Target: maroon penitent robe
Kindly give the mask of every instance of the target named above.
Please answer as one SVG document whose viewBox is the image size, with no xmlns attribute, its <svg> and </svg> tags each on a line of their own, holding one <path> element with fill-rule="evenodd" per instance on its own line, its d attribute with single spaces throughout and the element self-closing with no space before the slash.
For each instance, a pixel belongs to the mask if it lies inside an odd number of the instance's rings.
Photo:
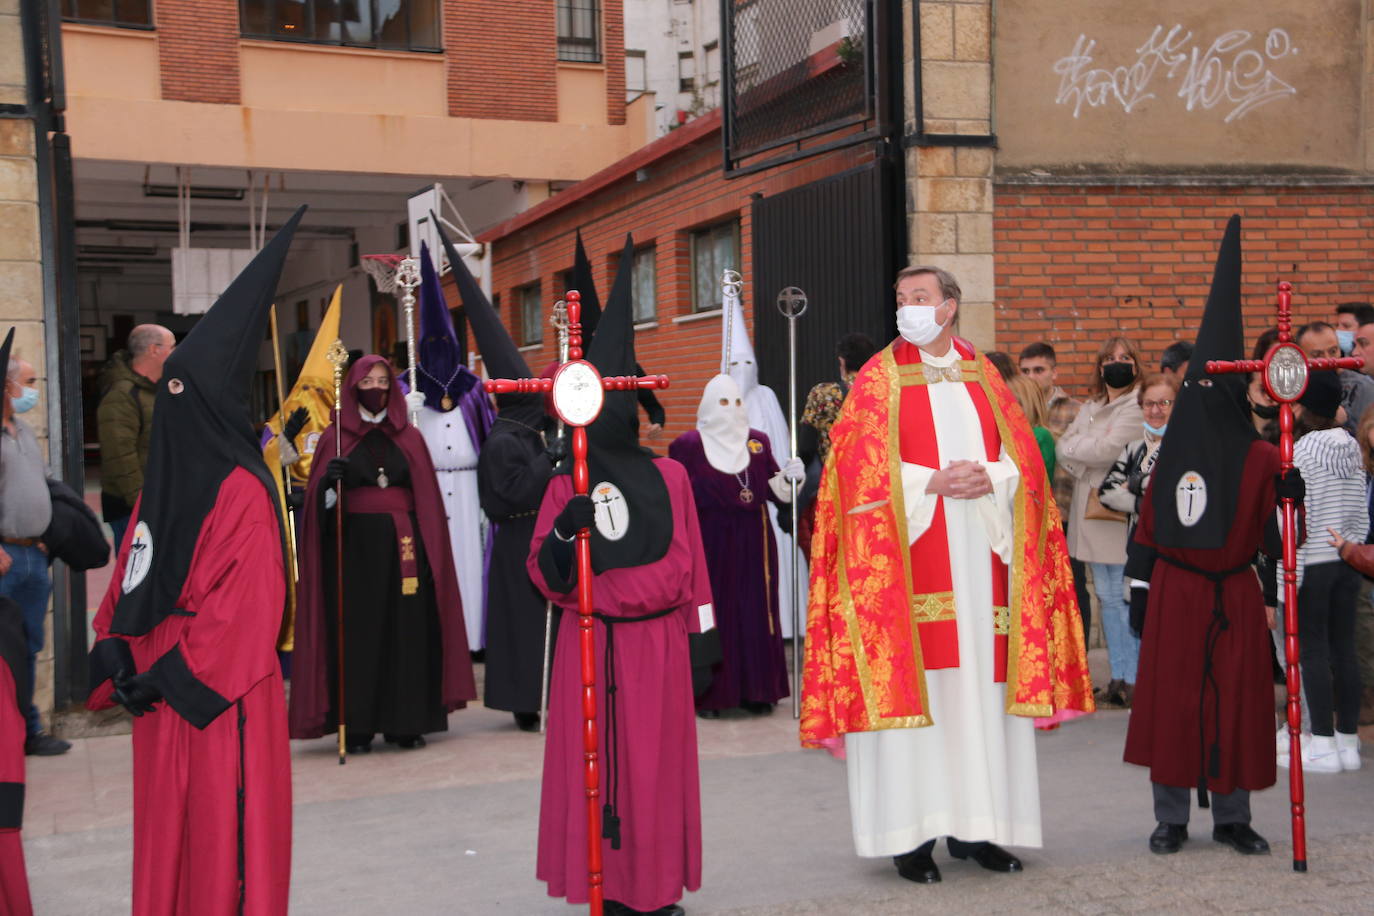
<svg viewBox="0 0 1374 916">
<path fill-rule="evenodd" d="M 205 517 L 176 610 L 143 636 L 113 636 L 110 627 L 128 560 L 130 540 L 139 523 L 137 506 L 108 589 L 94 623 L 97 640 L 121 639 L 128 643 L 137 672 L 147 672 L 160 661 L 158 686 L 166 699 L 133 721 L 134 837 L 133 908 L 134 914 L 193 914 L 199 916 L 283 914 L 287 912 L 291 853 L 291 777 L 284 688 L 275 646 L 282 619 L 285 583 L 279 526 L 271 498 L 258 477 L 239 467 L 224 479 L 213 507 Z M 108 680 L 94 687 L 87 705 L 94 710 L 111 707 L 112 682 Z"/>
<path fill-rule="evenodd" d="M 1151 782 L 1177 787 L 1194 787 L 1199 781 L 1204 746 L 1218 745 L 1217 770 L 1208 777 L 1208 790 L 1225 795 L 1237 789 L 1262 790 L 1275 784 L 1274 717 L 1271 651 L 1261 584 L 1248 566 L 1260 548 L 1275 551 L 1275 479 L 1280 467 L 1278 450 L 1266 442 L 1254 441 L 1245 460 L 1236 514 L 1223 547 L 1215 550 L 1159 548 L 1150 581 L 1149 605 L 1142 638 L 1138 675 L 1124 753 L 1125 762 L 1149 767 Z M 1215 689 L 1204 675 L 1217 586 L 1197 570 L 1227 574 L 1221 586 L 1221 603 L 1227 626 L 1214 634 L 1212 661 Z M 1154 500 L 1143 499 L 1135 540 L 1146 547 L 1155 547 Z M 1188 569 L 1170 562 L 1171 558 L 1194 568 Z"/>
</svg>

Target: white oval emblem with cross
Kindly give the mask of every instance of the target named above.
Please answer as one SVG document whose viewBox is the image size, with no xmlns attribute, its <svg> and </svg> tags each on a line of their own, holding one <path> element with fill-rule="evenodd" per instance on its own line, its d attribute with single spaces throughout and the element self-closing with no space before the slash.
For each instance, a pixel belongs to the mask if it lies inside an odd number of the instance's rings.
<svg viewBox="0 0 1374 916">
<path fill-rule="evenodd" d="M 627 501 L 617 486 L 609 482 L 601 482 L 592 487 L 590 495 L 595 508 L 595 527 L 604 539 L 617 541 L 624 537 L 628 530 L 630 520 Z"/>
<path fill-rule="evenodd" d="M 141 521 L 136 526 L 128 550 L 124 575 L 121 586 L 122 592 L 126 594 L 139 586 L 145 579 L 150 569 L 153 556 L 153 541 L 149 527 L 145 522 Z"/>
<path fill-rule="evenodd" d="M 1186 527 L 1190 527 L 1198 523 L 1205 511 L 1207 502 L 1207 491 L 1204 479 L 1198 472 L 1188 471 L 1181 475 L 1176 488 L 1176 509 L 1179 520 Z"/>
</svg>

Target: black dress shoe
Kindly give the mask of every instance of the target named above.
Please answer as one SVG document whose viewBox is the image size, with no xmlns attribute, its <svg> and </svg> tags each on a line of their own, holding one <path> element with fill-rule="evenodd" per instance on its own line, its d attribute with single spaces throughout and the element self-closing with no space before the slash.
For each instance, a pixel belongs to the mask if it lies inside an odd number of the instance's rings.
<svg viewBox="0 0 1374 916">
<path fill-rule="evenodd" d="M 1180 851 L 1182 844 L 1188 839 L 1187 826 L 1183 825 L 1168 824 L 1160 822 L 1150 836 L 1148 845 L 1151 852 L 1157 854 L 1171 854 Z"/>
<path fill-rule="evenodd" d="M 350 742 L 345 745 L 347 754 L 368 754 L 373 750 L 370 737 L 366 743 L 356 743 Z"/>
<path fill-rule="evenodd" d="M 927 849 L 918 849 L 911 852 L 893 857 L 900 876 L 910 881 L 925 884 L 939 883 L 943 879 L 940 872 Z"/>
<path fill-rule="evenodd" d="M 1214 826 L 1213 833 L 1214 841 L 1228 845 L 1240 853 L 1246 855 L 1262 855 L 1270 853 L 1269 843 L 1246 823 L 1235 823 Z"/>
<path fill-rule="evenodd" d="M 697 715 L 701 718 L 706 719 L 717 719 L 721 718 L 721 711 L 717 709 L 703 709 L 697 711 Z"/>
<path fill-rule="evenodd" d="M 527 732 L 538 732 L 540 724 L 540 715 L 536 712 L 517 712 L 513 714 L 516 725 L 521 730 Z"/>
<path fill-rule="evenodd" d="M 427 743 L 423 735 L 385 735 L 385 740 L 389 743 L 396 744 L 399 748 L 408 750 L 424 748 Z"/>
<path fill-rule="evenodd" d="M 675 903 L 650 911 L 638 911 L 614 900 L 603 900 L 603 916 L 685 916 L 685 910 L 680 905 Z"/>
<path fill-rule="evenodd" d="M 974 848 L 960 848 L 951 842 L 950 851 L 952 857 L 960 859 L 971 859 L 986 870 L 1006 873 L 1023 871 L 1023 865 L 1017 857 L 991 842 L 984 842 L 975 844 L 966 844 Z"/>
<path fill-rule="evenodd" d="M 753 715 L 771 715 L 774 710 L 774 704 L 765 702 L 758 702 L 746 701 L 741 704 L 743 709 L 747 712 Z"/>
<path fill-rule="evenodd" d="M 40 733 L 33 735 L 27 736 L 24 745 L 24 755 L 29 756 L 56 756 L 64 754 L 71 748 L 71 744 L 66 741 L 45 733 Z"/>
</svg>

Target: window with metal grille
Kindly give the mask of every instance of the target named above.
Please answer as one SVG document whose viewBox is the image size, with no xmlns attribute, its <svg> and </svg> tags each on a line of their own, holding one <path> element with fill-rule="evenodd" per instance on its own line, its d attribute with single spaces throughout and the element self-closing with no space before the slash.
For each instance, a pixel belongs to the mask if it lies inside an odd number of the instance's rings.
<svg viewBox="0 0 1374 916">
<path fill-rule="evenodd" d="M 739 270 L 739 218 L 733 218 L 728 221 L 691 232 L 691 248 L 693 283 L 693 312 L 700 312 L 721 308 L 723 304 L 722 287 L 722 274 L 725 269 Z"/>
<path fill-rule="evenodd" d="M 542 343 L 544 331 L 542 317 L 540 284 L 535 282 L 517 289 L 517 297 L 520 307 L 522 345 L 533 345 Z"/>
<path fill-rule="evenodd" d="M 557 56 L 559 60 L 597 63 L 601 61 L 600 34 L 600 0 L 556 0 Z"/>
<path fill-rule="evenodd" d="M 246 38 L 293 41 L 408 51 L 441 52 L 439 0 L 240 0 L 241 34 Z"/>
<path fill-rule="evenodd" d="M 153 29 L 151 0 L 62 0 L 61 11 L 64 20 L 79 23 L 141 29 Z"/>
</svg>

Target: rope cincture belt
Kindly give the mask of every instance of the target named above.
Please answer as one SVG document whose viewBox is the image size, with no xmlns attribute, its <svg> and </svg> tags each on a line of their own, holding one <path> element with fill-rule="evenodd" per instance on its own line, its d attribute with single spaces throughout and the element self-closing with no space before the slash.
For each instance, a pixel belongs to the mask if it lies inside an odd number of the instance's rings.
<svg viewBox="0 0 1374 916">
<path fill-rule="evenodd" d="M 621 828 L 618 814 L 619 756 L 618 702 L 617 697 L 618 688 L 614 660 L 614 633 L 617 625 L 642 622 L 664 617 L 674 612 L 676 608 L 667 609 L 635 617 L 615 617 L 596 612 L 591 615 L 604 623 L 606 632 L 604 658 L 606 691 L 607 743 L 609 754 L 606 776 L 606 783 L 609 788 L 608 800 L 603 806 L 603 839 L 609 839 L 613 850 L 621 849 Z"/>
<path fill-rule="evenodd" d="M 1214 600 L 1211 617 L 1205 637 L 1203 678 L 1199 698 L 1199 779 L 1197 787 L 1199 808 L 1209 808 L 1208 777 L 1219 778 L 1221 749 L 1220 744 L 1221 723 L 1220 706 L 1220 692 L 1213 665 L 1214 652 L 1220 637 L 1230 626 L 1223 607 L 1224 582 L 1233 576 L 1254 571 L 1249 562 L 1224 571 L 1205 570 L 1160 553 L 1159 559 L 1177 568 L 1205 578 L 1213 584 Z M 1206 692 L 1209 684 L 1213 692 L 1215 721 L 1213 740 L 1209 748 L 1206 740 L 1205 715 Z"/>
</svg>

